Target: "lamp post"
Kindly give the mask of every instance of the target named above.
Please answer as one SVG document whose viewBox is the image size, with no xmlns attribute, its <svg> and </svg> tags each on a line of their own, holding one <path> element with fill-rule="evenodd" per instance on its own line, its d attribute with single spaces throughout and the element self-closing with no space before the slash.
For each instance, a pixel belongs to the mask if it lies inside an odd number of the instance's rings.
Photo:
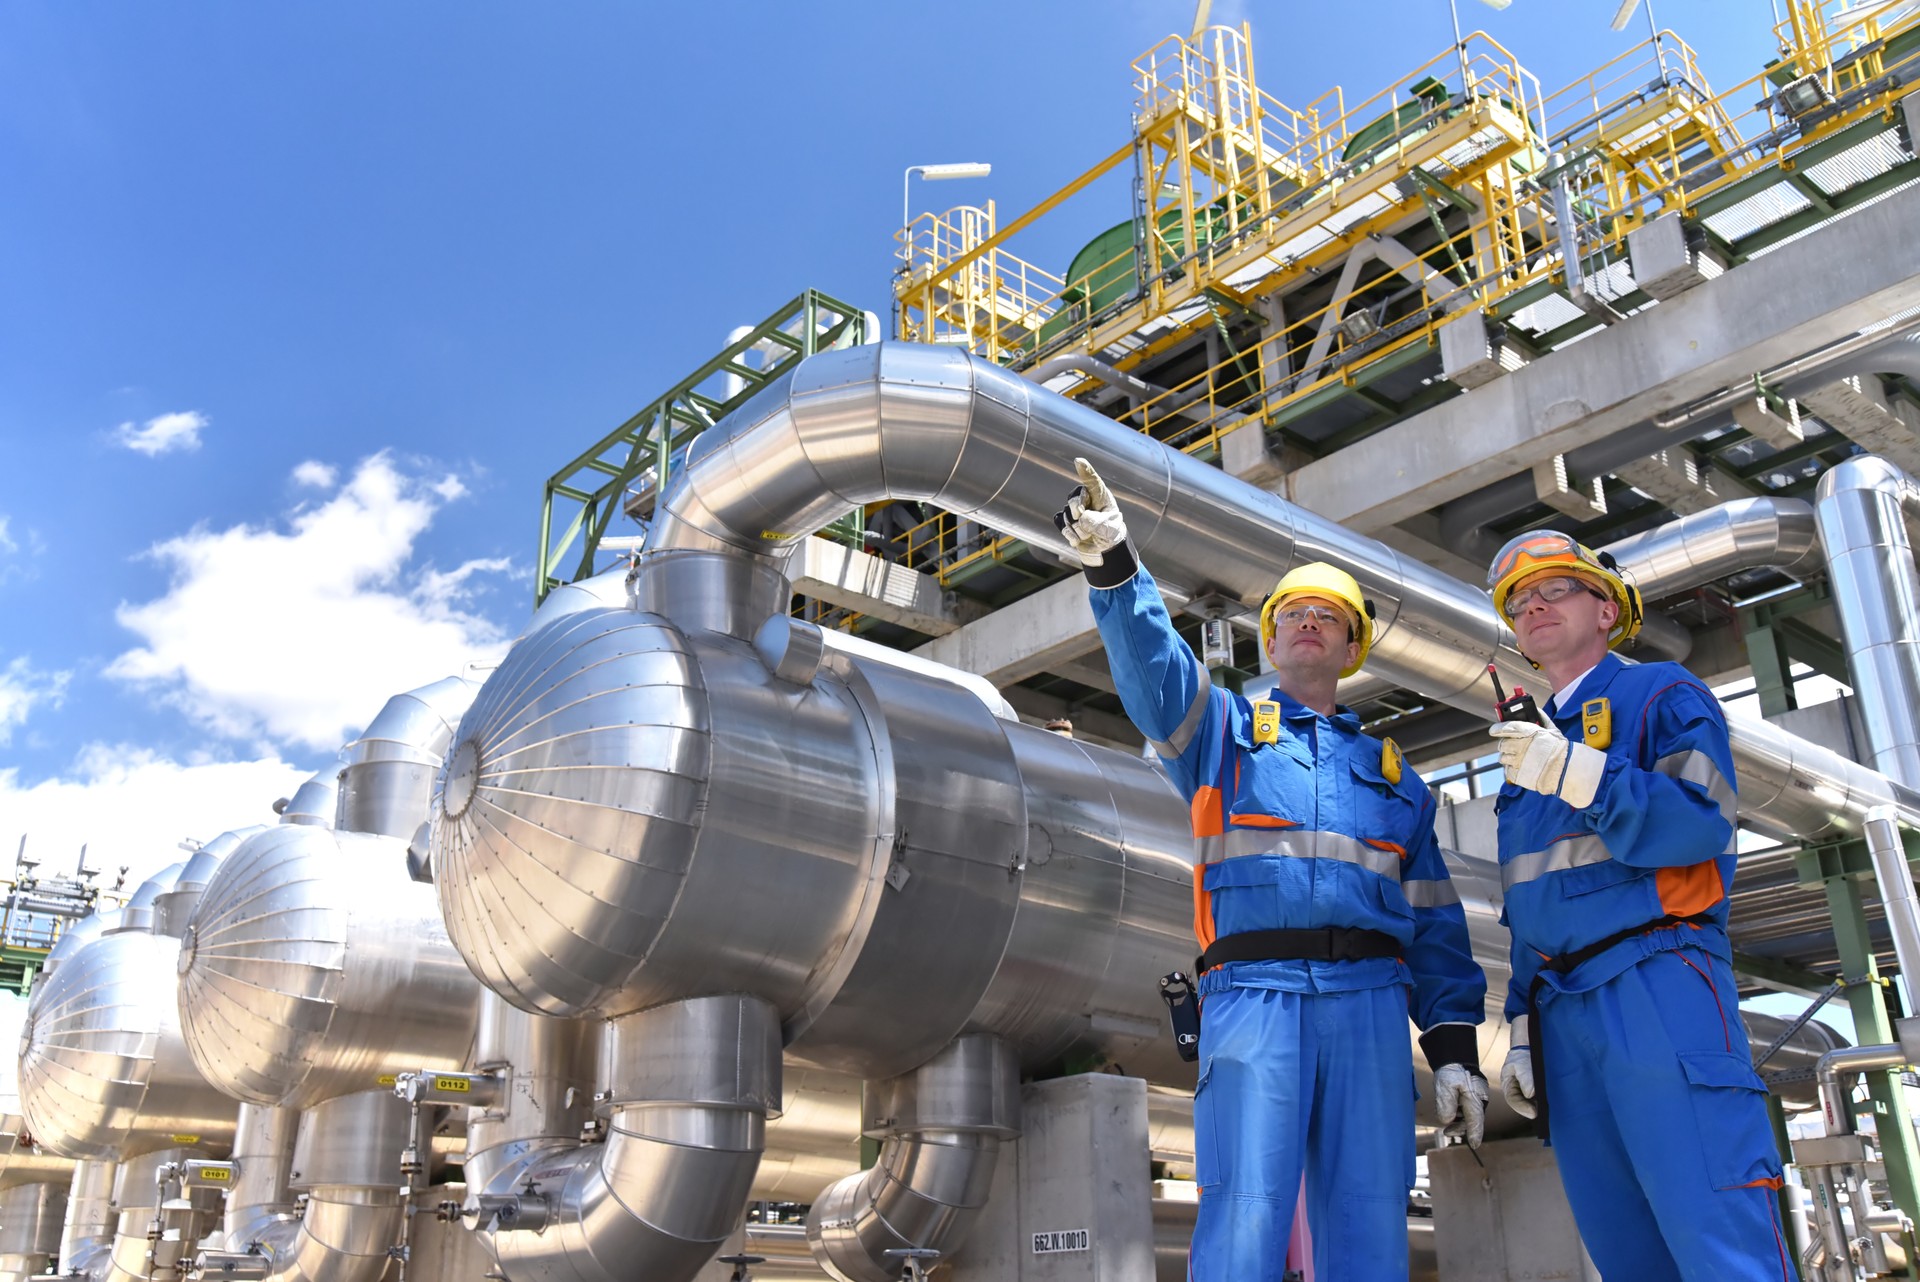
<svg viewBox="0 0 1920 1282">
<path fill-rule="evenodd" d="M 908 166 L 903 173 L 902 259 L 906 260 L 911 252 L 906 230 L 910 221 L 910 181 L 916 173 L 925 181 L 987 177 L 991 172 L 991 164 L 980 162 L 958 162 L 952 163 Z"/>
</svg>

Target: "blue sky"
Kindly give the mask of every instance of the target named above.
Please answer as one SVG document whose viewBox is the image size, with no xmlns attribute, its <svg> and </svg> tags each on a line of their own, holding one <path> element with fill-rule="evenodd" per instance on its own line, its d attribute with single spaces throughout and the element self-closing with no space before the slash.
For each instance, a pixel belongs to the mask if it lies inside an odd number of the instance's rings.
<svg viewBox="0 0 1920 1282">
<path fill-rule="evenodd" d="M 808 285 L 884 314 L 904 165 L 989 160 L 991 179 L 916 188 L 916 210 L 994 198 L 1010 218 L 1127 139 L 1131 58 L 1193 18 L 1182 3 L 740 4 L 77 5 L 16 0 L 0 10 L 0 634 L 0 844 L 64 862 L 87 840 L 101 859 L 145 870 L 177 858 L 174 842 L 267 818 L 267 808 L 396 693 L 497 655 L 527 616 L 541 480 L 719 347 L 730 326 L 756 320 Z M 1214 20 L 1251 20 L 1262 88 L 1303 103 L 1339 82 L 1362 98 L 1448 45 L 1443 0 L 1318 4 L 1218 0 Z M 1517 0 L 1503 13 L 1461 0 L 1463 22 L 1493 32 L 1551 89 L 1640 40 L 1607 30 L 1615 0 Z M 1691 39 L 1716 84 L 1744 80 L 1772 53 L 1767 0 L 1658 0 L 1659 20 Z M 1057 228 L 1057 271 L 1083 239 L 1129 214 L 1119 191 L 1111 208 Z"/>
</svg>

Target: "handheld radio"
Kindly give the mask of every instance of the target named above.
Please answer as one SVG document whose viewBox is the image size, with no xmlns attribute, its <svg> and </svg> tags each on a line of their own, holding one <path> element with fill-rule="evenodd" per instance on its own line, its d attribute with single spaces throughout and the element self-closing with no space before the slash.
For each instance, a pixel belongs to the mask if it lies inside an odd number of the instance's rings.
<svg viewBox="0 0 1920 1282">
<path fill-rule="evenodd" d="M 1501 722 L 1514 721 L 1524 721 L 1542 724 L 1542 719 L 1535 699 L 1516 684 L 1512 697 L 1507 696 L 1501 687 L 1496 664 L 1490 662 L 1486 667 L 1493 684 L 1496 697 L 1496 719 Z"/>
</svg>

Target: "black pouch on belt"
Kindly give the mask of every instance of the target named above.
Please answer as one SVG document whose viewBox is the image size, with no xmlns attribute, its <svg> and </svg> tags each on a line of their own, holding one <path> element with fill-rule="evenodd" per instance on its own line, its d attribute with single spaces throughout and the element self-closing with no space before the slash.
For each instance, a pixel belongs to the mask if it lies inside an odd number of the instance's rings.
<svg viewBox="0 0 1920 1282">
<path fill-rule="evenodd" d="M 1183 1061 L 1193 1062 L 1199 1058 L 1200 1006 L 1192 982 L 1183 972 L 1174 971 L 1159 980 L 1161 997 L 1167 1006 L 1174 1035 L 1176 1052 Z"/>
</svg>

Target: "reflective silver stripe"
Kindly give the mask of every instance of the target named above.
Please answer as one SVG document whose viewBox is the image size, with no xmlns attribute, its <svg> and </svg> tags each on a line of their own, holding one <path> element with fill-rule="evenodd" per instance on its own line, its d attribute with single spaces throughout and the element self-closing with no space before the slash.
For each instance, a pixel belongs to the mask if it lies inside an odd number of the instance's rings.
<svg viewBox="0 0 1920 1282">
<path fill-rule="evenodd" d="M 1328 859 L 1357 865 L 1394 880 L 1399 879 L 1400 855 L 1395 851 L 1378 849 L 1347 834 L 1296 829 L 1230 829 L 1224 836 L 1199 838 L 1197 842 L 1201 863 L 1212 863 L 1236 857 L 1272 854 L 1291 857 Z"/>
<path fill-rule="evenodd" d="M 1599 837 L 1594 835 L 1581 835 L 1556 842 L 1546 849 L 1521 855 L 1501 865 L 1502 890 L 1534 880 L 1549 873 L 1608 861 L 1612 856 Z"/>
<path fill-rule="evenodd" d="M 1166 741 L 1149 741 L 1157 754 L 1170 760 L 1178 758 L 1190 744 L 1202 721 L 1207 708 L 1211 689 L 1211 679 L 1208 670 L 1196 662 L 1195 666 L 1199 676 L 1198 688 L 1183 719 Z"/>
<path fill-rule="evenodd" d="M 1654 768 L 1656 772 L 1702 787 L 1719 808 L 1723 817 L 1731 824 L 1737 823 L 1737 799 L 1735 790 L 1708 754 L 1695 748 L 1667 755 L 1656 762 Z"/>
<path fill-rule="evenodd" d="M 1410 906 L 1414 908 L 1433 908 L 1461 904 L 1460 896 L 1450 879 L 1409 879 L 1401 881 L 1402 889 Z"/>
</svg>

